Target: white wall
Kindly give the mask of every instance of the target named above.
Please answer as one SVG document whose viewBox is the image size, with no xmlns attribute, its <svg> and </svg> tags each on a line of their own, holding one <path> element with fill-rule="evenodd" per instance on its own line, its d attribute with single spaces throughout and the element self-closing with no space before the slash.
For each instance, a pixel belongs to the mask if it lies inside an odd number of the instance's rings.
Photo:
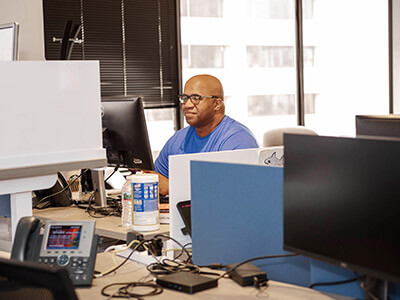
<svg viewBox="0 0 400 300">
<path fill-rule="evenodd" d="M 19 60 L 44 60 L 44 41 L 43 18 L 42 0 L 0 0 L 0 24 L 15 22 L 20 23 L 19 48 Z"/>
</svg>

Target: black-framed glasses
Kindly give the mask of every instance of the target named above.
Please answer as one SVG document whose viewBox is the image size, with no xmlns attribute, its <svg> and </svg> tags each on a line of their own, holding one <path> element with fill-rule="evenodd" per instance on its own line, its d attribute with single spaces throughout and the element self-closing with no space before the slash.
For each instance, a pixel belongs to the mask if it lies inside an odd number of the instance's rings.
<svg viewBox="0 0 400 300">
<path fill-rule="evenodd" d="M 190 99 L 191 102 L 195 105 L 199 104 L 202 99 L 218 99 L 221 97 L 215 96 L 206 96 L 195 94 L 190 95 L 182 94 L 177 96 L 179 97 L 178 98 L 181 103 L 184 104 Z"/>
</svg>

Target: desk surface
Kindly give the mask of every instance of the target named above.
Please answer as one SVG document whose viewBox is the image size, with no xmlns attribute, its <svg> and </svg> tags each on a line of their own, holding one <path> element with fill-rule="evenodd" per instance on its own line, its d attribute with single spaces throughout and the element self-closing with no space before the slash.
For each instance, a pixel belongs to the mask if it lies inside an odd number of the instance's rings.
<svg viewBox="0 0 400 300">
<path fill-rule="evenodd" d="M 90 216 L 86 213 L 84 209 L 81 209 L 75 206 L 70 206 L 68 207 L 55 207 L 47 208 L 42 210 L 34 209 L 33 211 L 33 215 L 44 219 L 65 221 L 82 220 L 92 220 L 96 221 L 96 234 L 106 237 L 116 239 L 122 240 L 126 240 L 128 229 L 121 226 L 121 218 L 116 216 L 111 216 L 100 218 L 94 218 Z M 156 234 L 169 234 L 169 225 L 161 224 L 160 229 L 161 230 L 155 231 L 142 232 L 145 237 L 152 236 Z"/>
<path fill-rule="evenodd" d="M 178 299 L 189 300 L 232 300 L 251 299 L 258 300 L 262 299 L 275 300 L 339 300 L 355 300 L 353 298 L 322 292 L 294 285 L 273 281 L 269 281 L 267 287 L 261 292 L 253 287 L 241 287 L 230 279 L 221 279 L 218 283 L 218 287 L 196 293 L 191 295 L 171 290 L 165 289 L 162 294 L 150 297 L 145 297 L 145 299 L 157 299 L 174 300 Z M 91 300 L 104 299 L 108 298 L 101 295 L 102 288 L 107 285 L 113 283 L 138 281 L 143 280 L 149 280 L 148 273 L 146 266 L 129 260 L 128 262 L 114 273 L 101 278 L 93 279 L 93 283 L 91 287 L 85 288 L 76 288 L 76 293 L 79 299 Z M 113 266 L 113 261 L 110 253 L 99 253 L 97 256 L 95 270 L 102 272 Z M 0 257 L 9 258 L 9 253 L 0 251 Z M 122 262 L 123 258 L 117 257 L 117 263 Z M 116 291 L 110 288 L 109 292 Z"/>
<path fill-rule="evenodd" d="M 145 297 L 145 299 L 164 299 L 168 300 L 183 299 L 191 300 L 195 299 L 214 300 L 228 300 L 252 299 L 256 300 L 265 299 L 271 300 L 275 299 L 280 300 L 302 300 L 306 299 L 311 300 L 348 300 L 352 298 L 321 292 L 298 286 L 272 281 L 270 281 L 268 287 L 261 292 L 253 287 L 241 287 L 230 279 L 220 279 L 217 287 L 190 295 L 184 293 L 166 289 L 160 295 L 149 297 Z M 138 281 L 141 280 L 149 280 L 148 273 L 144 265 L 129 260 L 125 265 L 118 269 L 116 273 L 108 275 L 102 278 L 93 279 L 93 284 L 91 288 L 77 288 L 76 291 L 79 299 L 107 299 L 101 293 L 102 288 L 107 285 L 112 283 Z M 104 271 L 113 266 L 112 258 L 110 253 L 100 253 L 97 257 L 96 265 L 95 269 L 100 272 Z M 123 258 L 117 257 L 117 261 L 121 262 Z M 110 288 L 109 292 L 115 291 L 115 289 Z"/>
</svg>

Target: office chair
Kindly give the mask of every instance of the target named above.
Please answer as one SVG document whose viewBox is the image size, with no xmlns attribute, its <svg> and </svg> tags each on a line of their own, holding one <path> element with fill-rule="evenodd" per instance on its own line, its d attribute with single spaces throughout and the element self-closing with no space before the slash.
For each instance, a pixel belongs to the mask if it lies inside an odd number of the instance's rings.
<svg viewBox="0 0 400 300">
<path fill-rule="evenodd" d="M 284 133 L 297 134 L 318 135 L 316 132 L 303 126 L 298 126 L 294 127 L 278 128 L 270 130 L 264 133 L 263 138 L 263 142 L 262 146 L 264 147 L 283 146 L 283 137 Z"/>
<path fill-rule="evenodd" d="M 22 262 L 12 259 L 8 259 L 0 258 L 0 300 L 7 299 L 19 300 L 26 299 L 57 300 L 78 300 L 73 286 L 66 269 L 59 267 L 50 267 L 46 265 L 41 265 L 31 262 Z"/>
</svg>

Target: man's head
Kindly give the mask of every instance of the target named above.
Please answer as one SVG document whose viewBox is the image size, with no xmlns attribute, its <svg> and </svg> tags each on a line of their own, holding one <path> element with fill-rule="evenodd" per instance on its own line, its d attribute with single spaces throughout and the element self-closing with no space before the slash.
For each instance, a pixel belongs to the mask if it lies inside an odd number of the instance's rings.
<svg viewBox="0 0 400 300">
<path fill-rule="evenodd" d="M 182 107 L 187 123 L 195 127 L 199 134 L 199 129 L 212 129 L 210 130 L 204 130 L 209 133 L 217 126 L 224 116 L 225 112 L 225 108 L 223 100 L 224 94 L 222 84 L 216 77 L 209 75 L 195 75 L 186 82 L 184 89 L 184 94 L 190 96 L 194 95 L 205 96 L 200 98 L 200 101 L 194 101 L 188 100 L 182 104 Z M 197 104 L 192 102 L 198 102 Z"/>
</svg>

